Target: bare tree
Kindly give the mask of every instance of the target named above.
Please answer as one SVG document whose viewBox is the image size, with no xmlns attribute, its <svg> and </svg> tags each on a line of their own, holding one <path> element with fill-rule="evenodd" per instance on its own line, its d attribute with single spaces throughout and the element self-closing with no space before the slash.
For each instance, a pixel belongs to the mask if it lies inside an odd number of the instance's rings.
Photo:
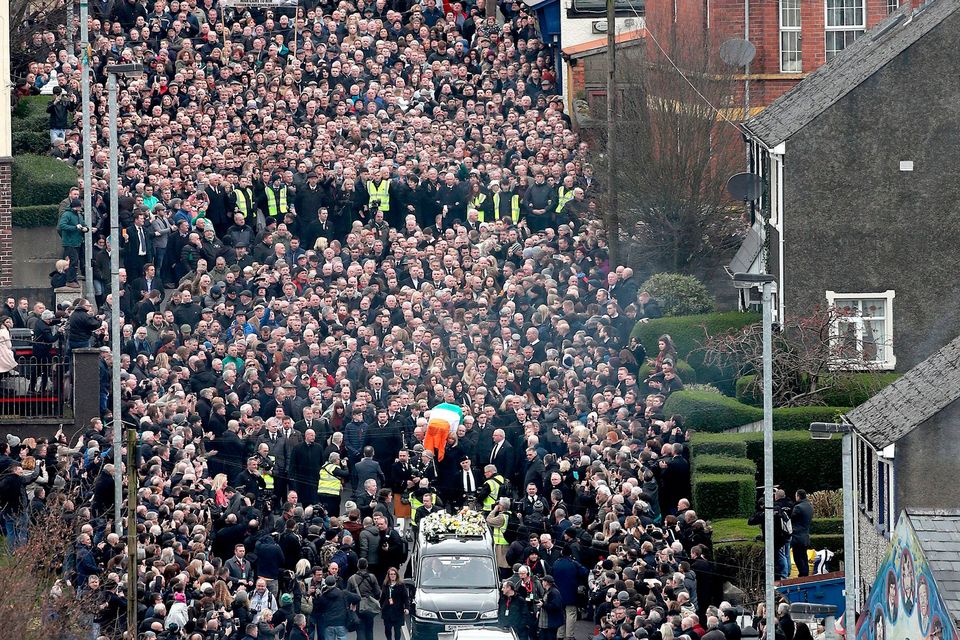
<svg viewBox="0 0 960 640">
<path fill-rule="evenodd" d="M 73 16 L 73 2 L 69 0 L 10 0 L 10 20 L 11 72 L 16 82 L 25 78 L 29 63 L 38 60 L 44 60 L 50 52 L 56 52 L 65 40 L 68 16 Z M 42 37 L 45 32 L 50 32 L 56 35 L 54 44 L 42 42 Z M 41 35 L 41 42 L 35 42 L 36 35 Z"/>
<path fill-rule="evenodd" d="M 646 40 L 642 62 L 630 66 L 628 80 L 619 79 L 616 108 L 619 116 L 613 132 L 617 149 L 611 158 L 607 153 L 603 162 L 614 161 L 621 222 L 620 234 L 629 262 L 652 272 L 665 271 L 704 275 L 734 253 L 746 225 L 742 215 L 743 206 L 731 201 L 725 190 L 726 179 L 744 168 L 742 139 L 733 121 L 740 119 L 741 111 L 731 108 L 737 97 L 737 85 L 729 69 L 719 60 L 718 47 L 707 38 L 680 32 L 672 20 L 657 20 L 648 15 Z"/>
<path fill-rule="evenodd" d="M 862 333 L 853 334 L 843 329 L 865 321 L 852 315 L 848 309 L 817 308 L 810 316 L 790 317 L 774 336 L 772 353 L 773 391 L 773 405 L 779 407 L 826 404 L 823 399 L 825 393 L 838 387 L 850 391 L 863 391 L 869 395 L 878 389 L 868 387 L 872 382 L 852 373 L 877 369 L 876 349 L 884 346 L 864 339 Z M 763 365 L 763 345 L 762 324 L 756 323 L 734 333 L 707 336 L 702 348 L 705 364 L 743 373 L 757 372 L 755 380 L 746 391 L 759 396 L 761 392 Z"/>
</svg>

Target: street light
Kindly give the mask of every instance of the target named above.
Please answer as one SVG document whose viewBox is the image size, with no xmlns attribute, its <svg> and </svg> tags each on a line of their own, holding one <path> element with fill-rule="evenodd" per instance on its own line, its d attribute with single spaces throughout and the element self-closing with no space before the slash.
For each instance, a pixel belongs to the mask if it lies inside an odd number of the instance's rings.
<svg viewBox="0 0 960 640">
<path fill-rule="evenodd" d="M 810 424 L 809 431 L 812 438 L 818 440 L 829 440 L 836 434 L 841 434 L 842 442 L 842 487 L 844 531 L 844 564 L 845 598 L 844 629 L 845 637 L 851 638 L 856 628 L 857 583 L 855 573 L 854 525 L 852 443 L 852 427 L 848 424 L 815 422 Z"/>
<path fill-rule="evenodd" d="M 772 296 L 776 286 L 774 276 L 767 274 L 736 273 L 733 277 L 735 287 L 739 289 L 758 289 L 762 290 L 763 314 L 763 399 L 764 499 L 765 594 L 766 610 L 766 626 L 768 638 L 775 628 L 775 618 L 774 525 L 773 444 L 772 403 Z"/>
<path fill-rule="evenodd" d="M 122 442 L 121 400 L 120 383 L 121 369 L 120 365 L 121 343 L 119 267 L 120 241 L 121 232 L 118 214 L 118 133 L 117 76 L 136 77 L 144 72 L 141 64 L 116 64 L 105 67 L 108 77 L 109 146 L 111 251 L 111 288 L 112 294 L 110 335 L 113 357 L 112 376 L 113 408 L 113 454 L 115 493 L 114 500 L 114 528 L 117 535 L 122 535 L 123 525 L 121 516 L 122 508 L 123 483 L 121 450 Z"/>
</svg>

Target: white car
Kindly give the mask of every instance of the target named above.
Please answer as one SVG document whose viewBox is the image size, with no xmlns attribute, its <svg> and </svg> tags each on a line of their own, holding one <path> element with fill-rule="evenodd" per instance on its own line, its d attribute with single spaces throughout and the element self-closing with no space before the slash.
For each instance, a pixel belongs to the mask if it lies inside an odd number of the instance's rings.
<svg viewBox="0 0 960 640">
<path fill-rule="evenodd" d="M 457 629 L 454 633 L 453 640 L 517 640 L 517 634 L 513 629 L 485 627 L 465 627 Z"/>
</svg>

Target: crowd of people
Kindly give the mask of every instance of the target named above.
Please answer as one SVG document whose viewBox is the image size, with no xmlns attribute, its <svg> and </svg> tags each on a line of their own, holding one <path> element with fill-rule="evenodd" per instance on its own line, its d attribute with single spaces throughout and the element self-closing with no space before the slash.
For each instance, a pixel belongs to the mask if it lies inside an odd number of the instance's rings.
<svg viewBox="0 0 960 640">
<path fill-rule="evenodd" d="M 95 224 L 84 226 L 80 188 L 65 194 L 58 231 L 64 251 L 51 283 L 78 287 L 85 233 L 93 234 L 94 301 L 79 297 L 66 310 L 7 303 L 23 321 L 50 327 L 62 316 L 63 349 L 101 346 L 100 416 L 78 437 L 0 441 L 0 511 L 11 548 L 25 543 L 32 518 L 55 512 L 73 527 L 58 589 L 89 604 L 90 638 L 115 637 L 125 631 L 127 598 L 136 598 L 140 638 L 207 640 L 372 638 L 376 619 L 394 640 L 411 612 L 411 593 L 403 582 L 411 547 L 406 533 L 430 513 L 469 506 L 483 513 L 492 532 L 503 581 L 499 621 L 525 639 L 574 640 L 579 618 L 601 639 L 738 640 L 737 612 L 722 601 L 709 526 L 690 508 L 690 470 L 683 417 L 663 415 L 664 398 L 683 387 L 669 335 L 649 355 L 629 332 L 661 311 L 629 267 L 611 267 L 596 211 L 598 190 L 586 153 L 557 94 L 553 52 L 538 37 L 535 21 L 520 2 L 502 2 L 490 17 L 483 2 L 309 1 L 294 7 L 231 8 L 208 0 L 118 0 L 90 8 Z M 80 51 L 58 33 L 40 33 L 31 45 L 35 59 L 17 92 L 50 93 L 53 154 L 78 163 L 78 109 Z M 112 419 L 136 426 L 138 589 L 125 588 L 126 543 L 114 533 Z M 120 79 L 120 229 L 109 226 L 105 67 L 133 61 L 144 63 L 144 76 Z M 428 438 L 428 418 L 439 403 L 460 407 L 463 420 L 443 443 Z M 109 235 L 122 237 L 120 290 L 109 290 Z M 114 304 L 123 312 L 121 352 L 111 352 L 107 320 Z M 112 359 L 120 358 L 122 416 L 112 415 Z"/>
</svg>

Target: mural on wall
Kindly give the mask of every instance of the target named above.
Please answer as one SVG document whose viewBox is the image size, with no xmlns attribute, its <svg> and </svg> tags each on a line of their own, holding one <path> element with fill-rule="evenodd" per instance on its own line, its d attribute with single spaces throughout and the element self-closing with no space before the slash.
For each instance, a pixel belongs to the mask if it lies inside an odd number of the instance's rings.
<svg viewBox="0 0 960 640">
<path fill-rule="evenodd" d="M 905 513 L 901 513 L 887 553 L 880 567 L 865 607 L 861 612 L 857 625 L 857 640 L 959 640 L 952 616 L 940 597 L 934 578 L 909 519 Z"/>
</svg>

